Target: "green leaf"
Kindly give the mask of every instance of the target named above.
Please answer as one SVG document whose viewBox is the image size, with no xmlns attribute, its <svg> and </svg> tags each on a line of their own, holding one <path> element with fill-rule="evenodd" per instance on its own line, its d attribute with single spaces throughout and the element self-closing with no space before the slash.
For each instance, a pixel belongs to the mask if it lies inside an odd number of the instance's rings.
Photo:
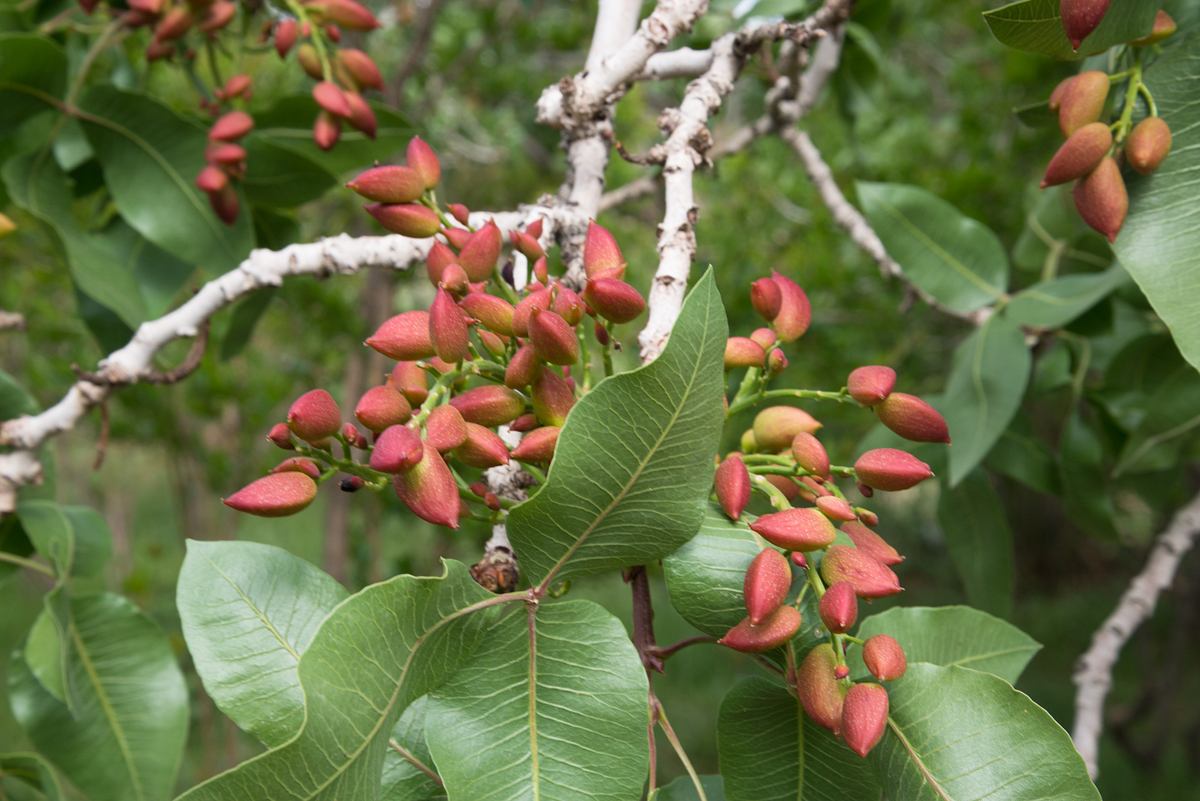
<svg viewBox="0 0 1200 801">
<path fill-rule="evenodd" d="M 254 293 L 234 305 L 229 325 L 221 342 L 220 355 L 221 360 L 229 360 L 239 355 L 249 343 L 254 331 L 276 294 L 276 288 L 268 288 Z"/>
<path fill-rule="evenodd" d="M 63 801 L 66 797 L 60 780 L 53 767 L 39 755 L 34 753 L 2 753 L 0 757 L 0 779 L 11 778 L 20 781 L 41 792 L 47 801 Z"/>
<path fill-rule="evenodd" d="M 495 597 L 476 584 L 463 564 L 447 560 L 445 576 L 436 578 L 400 576 L 366 588 L 338 606 L 326 619 L 300 660 L 299 675 L 307 705 L 303 728 L 291 740 L 191 789 L 179 798 L 189 801 L 347 801 L 378 798 L 384 756 L 394 724 L 407 706 L 454 675 L 475 652 L 490 616 L 482 611 L 508 599 Z"/>
<path fill-rule="evenodd" d="M 1083 40 L 1077 54 L 1073 49 L 1063 29 L 1058 0 L 1020 0 L 983 13 L 983 17 L 996 40 L 1012 48 L 1062 59 L 1080 58 L 1102 52 L 1115 45 L 1122 44 L 1145 35 L 1151 30 L 1156 12 L 1163 4 L 1146 0 L 1113 0 L 1102 21 L 1095 31 Z"/>
<path fill-rule="evenodd" d="M 111 556 L 111 533 L 104 518 L 91 507 L 60 505 L 51 501 L 35 499 L 21 502 L 18 507 L 18 515 L 27 534 L 40 554 L 53 563 L 61 575 L 80 576 L 97 576 Z"/>
<path fill-rule="evenodd" d="M 1145 403 L 1145 416 L 1125 445 L 1113 471 L 1114 478 L 1130 472 L 1170 468 L 1177 463 L 1178 453 L 1169 446 L 1195 436 L 1200 426 L 1200 407 L 1196 404 L 1200 394 L 1200 373 L 1188 366 L 1183 366 L 1172 374 L 1170 378 L 1158 387 Z"/>
<path fill-rule="evenodd" d="M 412 703 L 403 713 L 393 729 L 384 761 L 380 801 L 439 801 L 446 798 L 445 789 L 428 774 L 434 764 L 426 742 L 426 720 L 429 696 L 423 696 Z"/>
<path fill-rule="evenodd" d="M 1074 412 L 1067 418 L 1058 444 L 1060 476 L 1065 509 L 1069 520 L 1087 534 L 1116 538 L 1114 523 L 1116 512 L 1113 502 L 1113 494 L 1109 492 L 1104 446 L 1093 427 L 1086 422 L 1081 414 Z"/>
<path fill-rule="evenodd" d="M 995 234 L 982 223 L 965 216 L 949 203 L 918 187 L 906 185 L 858 182 L 857 191 L 865 213 L 889 253 L 915 285 L 943 305 L 955 311 L 967 313 L 1003 298 L 1008 279 L 1008 259 L 1004 248 Z"/>
<path fill-rule="evenodd" d="M 1114 246 L 1117 255 L 1169 329 L 1185 359 L 1200 370 L 1200 248 L 1200 205 L 1195 203 L 1194 177 L 1200 168 L 1200 109 L 1195 102 L 1195 87 L 1200 78 L 1200 55 L 1197 50 L 1200 37 L 1194 34 L 1172 47 L 1146 70 L 1145 80 L 1154 97 L 1160 114 L 1173 133 L 1172 152 L 1153 176 L 1129 176 L 1130 213 Z"/>
<path fill-rule="evenodd" d="M 723 353 L 728 328 L 711 268 L 689 294 L 664 352 L 655 361 L 636 370 L 605 379 L 575 405 L 560 436 L 547 482 L 531 499 L 513 508 L 508 517 L 509 536 L 521 559 L 522 572 L 534 583 L 643 563 L 667 555 L 690 538 L 700 526 L 712 480 L 713 463 L 723 423 Z"/>
<path fill-rule="evenodd" d="M 223 272 L 241 261 L 253 246 L 252 225 L 245 209 L 233 226 L 226 226 L 215 216 L 206 197 L 194 186 L 194 179 L 204 164 L 205 137 L 202 129 L 183 119 L 154 98 L 100 85 L 89 89 L 80 102 L 82 125 L 104 171 L 107 186 L 122 217 L 140 234 L 168 252 L 211 273 Z"/>
<path fill-rule="evenodd" d="M 897 639 L 905 650 L 909 663 L 922 662 L 945 666 L 959 666 L 994 674 L 1011 683 L 1015 683 L 1027 664 L 1041 647 L 1039 643 L 1009 623 L 979 610 L 964 606 L 938 607 L 895 607 L 869 617 L 862 621 L 856 633 L 858 637 L 865 639 L 878 634 L 887 634 Z M 867 676 L 867 671 L 861 659 L 861 649 L 850 650 L 848 660 L 854 677 Z"/>
<path fill-rule="evenodd" d="M 954 488 L 943 485 L 938 508 L 938 520 L 947 542 L 949 552 L 965 588 L 968 601 L 973 605 L 1003 617 L 1011 613 L 1015 571 L 1012 533 L 1007 521 L 1004 507 L 985 473 L 976 469 Z"/>
<path fill-rule="evenodd" d="M 1047 494 L 1057 494 L 1059 490 L 1059 479 L 1055 457 L 1044 442 L 1028 431 L 1016 431 L 1011 427 L 1005 431 L 989 453 L 985 463 L 986 467 L 1009 478 L 1022 483 L 1033 490 Z"/>
<path fill-rule="evenodd" d="M 960 667 L 945 667 L 919 663 L 910 665 L 904 677 L 889 683 L 890 714 L 887 733 L 869 757 L 890 798 L 912 801 L 968 801 L 987 797 L 988 801 L 1101 801 L 1067 733 L 1041 708 L 1002 679 L 991 674 Z"/>
<path fill-rule="evenodd" d="M 668 784 L 660 788 L 650 801 L 700 801 L 700 797 L 696 791 L 694 783 L 690 777 L 685 775 L 678 777 Z M 725 801 L 725 796 L 722 777 L 718 775 L 700 775 L 699 779 L 707 801 Z"/>
<path fill-rule="evenodd" d="M 782 686 L 758 676 L 741 681 L 730 690 L 721 705 L 717 731 L 721 770 L 726 796 L 730 801 L 879 801 L 881 791 L 866 763 L 826 730 L 820 727 L 804 714 L 798 701 Z"/>
<path fill-rule="evenodd" d="M 299 730 L 304 718 L 304 697 L 298 673 L 299 660 L 327 614 L 349 595 L 343 587 L 318 568 L 280 548 L 251 542 L 189 540 L 177 587 L 177 602 L 183 634 L 204 687 L 218 707 L 244 730 L 271 747 L 285 742 Z"/>
<path fill-rule="evenodd" d="M 75 785 L 86 790 L 92 801 L 156 801 L 170 795 L 182 756 L 188 721 L 187 689 L 163 631 L 126 599 L 110 594 L 71 599 L 70 655 L 68 659 L 68 680 L 83 700 L 75 716 L 34 678 L 21 654 L 15 654 L 10 667 L 10 695 L 14 715 L 37 749 Z"/>
<path fill-rule="evenodd" d="M 253 134 L 246 139 L 247 157 L 247 170 L 242 185 L 247 200 L 254 204 L 276 208 L 290 208 L 315 200 L 336 184 L 336 177 L 319 164 L 291 148 L 279 144 L 260 134 Z"/>
<path fill-rule="evenodd" d="M 31 116 L 54 108 L 66 87 L 67 61 L 64 51 L 47 37 L 21 33 L 0 34 L 0 108 L 4 109 L 0 117 L 0 133 L 9 133 Z"/>
<path fill-rule="evenodd" d="M 1118 265 L 1102 273 L 1071 275 L 1042 282 L 1017 293 L 1006 307 L 1005 314 L 1011 321 L 1021 325 L 1050 329 L 1062 327 L 1087 311 L 1093 306 L 1125 283 L 1129 275 Z"/>
<path fill-rule="evenodd" d="M 451 801 L 504 801 L 515 798 L 569 801 L 588 799 L 624 801 L 640 796 L 648 771 L 648 685 L 646 673 L 622 623 L 600 606 L 590 601 L 570 601 L 513 610 L 487 632 L 488 644 L 455 678 L 433 693 L 427 713 L 426 740 Z"/>
<path fill-rule="evenodd" d="M 957 486 L 987 454 L 1009 424 L 1019 407 L 1032 369 L 1032 359 L 1021 330 L 1000 313 L 991 317 L 956 349 L 942 402 L 941 410 L 946 417 L 953 442 L 949 450 L 950 487 Z"/>
<path fill-rule="evenodd" d="M 326 152 L 317 148 L 312 139 L 312 122 L 319 110 L 310 95 L 304 94 L 284 97 L 269 109 L 255 115 L 256 126 L 255 136 L 276 145 L 287 148 L 337 177 L 351 171 L 367 169 L 374 161 L 392 159 L 402 151 L 415 130 L 406 117 L 382 104 L 370 103 L 379 125 L 375 137 L 371 139 L 361 132 L 347 128 L 343 131 L 336 147 Z"/>
</svg>

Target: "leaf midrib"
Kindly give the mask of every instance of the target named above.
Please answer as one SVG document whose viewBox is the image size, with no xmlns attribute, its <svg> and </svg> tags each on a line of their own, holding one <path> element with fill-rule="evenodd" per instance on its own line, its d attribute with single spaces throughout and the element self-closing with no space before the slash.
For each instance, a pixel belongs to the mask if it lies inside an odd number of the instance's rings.
<svg viewBox="0 0 1200 801">
<path fill-rule="evenodd" d="M 244 603 L 255 615 L 272 635 L 294 660 L 298 664 L 300 660 L 300 655 L 273 624 L 266 614 L 242 589 L 238 584 L 221 569 L 211 558 L 205 557 L 214 571 L 224 579 Z"/>
<path fill-rule="evenodd" d="M 925 781 L 942 801 L 955 801 L 952 797 L 943 789 L 911 744 L 894 718 L 889 715 L 888 720 L 888 725 L 909 755 L 912 762 L 916 767 Z"/>
</svg>

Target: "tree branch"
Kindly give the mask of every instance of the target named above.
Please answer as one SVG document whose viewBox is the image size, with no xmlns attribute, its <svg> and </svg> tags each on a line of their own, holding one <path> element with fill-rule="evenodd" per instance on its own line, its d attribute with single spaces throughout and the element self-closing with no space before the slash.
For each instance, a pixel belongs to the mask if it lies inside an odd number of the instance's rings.
<svg viewBox="0 0 1200 801">
<path fill-rule="evenodd" d="M 25 329 L 26 323 L 24 316 L 18 313 L 8 311 L 0 310 L 0 331 L 20 331 Z"/>
<path fill-rule="evenodd" d="M 1112 672 L 1122 649 L 1141 624 L 1152 615 L 1159 597 L 1172 583 L 1183 558 L 1200 534 L 1200 494 L 1177 512 L 1167 528 L 1159 536 L 1142 571 L 1133 579 L 1113 612 L 1095 633 L 1091 645 L 1079 660 L 1074 677 L 1077 690 L 1072 738 L 1086 765 L 1090 776 L 1094 779 L 1098 774 L 1099 741 L 1103 730 L 1103 705 L 1112 683 Z"/>
</svg>

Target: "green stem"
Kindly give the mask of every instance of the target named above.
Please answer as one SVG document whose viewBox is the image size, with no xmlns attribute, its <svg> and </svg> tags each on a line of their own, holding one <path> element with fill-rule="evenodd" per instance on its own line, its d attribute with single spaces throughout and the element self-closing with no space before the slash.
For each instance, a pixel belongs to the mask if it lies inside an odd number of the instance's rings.
<svg viewBox="0 0 1200 801">
<path fill-rule="evenodd" d="M 751 474 L 751 478 L 754 488 L 766 495 L 774 508 L 780 511 L 784 511 L 792 508 L 790 503 L 785 495 L 765 478 L 760 475 Z"/>
<path fill-rule="evenodd" d="M 1142 84 L 1142 68 L 1139 56 L 1135 56 L 1135 62 L 1128 72 L 1129 78 L 1125 93 L 1124 104 L 1121 115 L 1118 121 L 1115 138 L 1115 144 L 1120 145 L 1127 136 L 1132 126 L 1132 119 L 1136 108 L 1136 104 L 1139 88 Z"/>
<path fill-rule="evenodd" d="M 671 726 L 661 702 L 657 702 L 657 715 L 659 723 L 672 747 L 676 753 L 692 781 L 698 797 L 700 801 L 708 801 L 707 797 L 699 777 L 674 730 Z"/>
<path fill-rule="evenodd" d="M 789 389 L 768 390 L 746 397 L 742 397 L 742 390 L 740 387 L 738 393 L 727 412 L 727 417 L 754 406 L 763 401 L 777 399 L 815 399 L 857 404 L 845 389 L 836 392 L 832 391 Z M 747 378 L 755 371 L 748 371 Z M 742 387 L 746 384 L 744 379 Z"/>
<path fill-rule="evenodd" d="M 0 552 L 0 562 L 7 562 L 20 567 L 25 568 L 39 572 L 52 578 L 55 577 L 55 572 L 49 567 L 37 561 L 6 552 Z"/>
</svg>

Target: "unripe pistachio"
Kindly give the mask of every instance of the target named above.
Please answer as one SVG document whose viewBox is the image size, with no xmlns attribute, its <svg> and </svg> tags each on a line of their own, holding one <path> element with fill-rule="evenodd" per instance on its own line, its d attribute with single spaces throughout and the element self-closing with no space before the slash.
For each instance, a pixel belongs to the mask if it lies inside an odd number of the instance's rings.
<svg viewBox="0 0 1200 801">
<path fill-rule="evenodd" d="M 842 581 L 830 585 L 820 600 L 818 607 L 820 616 L 827 629 L 833 633 L 843 633 L 850 630 L 857 620 L 858 604 L 853 585 L 848 582 Z"/>
<path fill-rule="evenodd" d="M 816 507 L 827 517 L 832 520 L 842 522 L 855 520 L 856 516 L 848 502 L 841 498 L 831 495 L 818 497 L 815 502 Z"/>
<path fill-rule="evenodd" d="M 779 607 L 759 624 L 754 626 L 747 617 L 732 628 L 720 639 L 719 643 L 738 651 L 750 653 L 758 653 L 769 651 L 782 645 L 792 638 L 799 630 L 802 620 L 801 612 L 793 606 L 787 605 Z"/>
<path fill-rule="evenodd" d="M 804 290 L 794 281 L 773 270 L 772 279 L 781 291 L 781 301 L 778 314 L 771 320 L 771 326 L 781 342 L 791 342 L 801 337 L 807 330 L 811 322 L 811 304 Z"/>
<path fill-rule="evenodd" d="M 503 358 L 507 353 L 507 342 L 509 338 L 494 333 L 485 329 L 480 328 L 475 332 L 479 339 L 485 350 L 493 356 L 497 358 Z"/>
<path fill-rule="evenodd" d="M 792 501 L 796 499 L 801 493 L 801 488 L 793 479 L 782 475 L 769 474 L 762 477 L 769 483 L 781 492 L 787 500 Z"/>
<path fill-rule="evenodd" d="M 311 443 L 319 442 L 336 434 L 341 425 L 341 415 L 337 404 L 329 393 L 322 389 L 314 389 L 297 398 L 290 408 L 287 417 L 287 423 L 292 432 L 301 439 Z"/>
<path fill-rule="evenodd" d="M 589 224 L 585 237 L 583 257 L 585 271 L 588 278 L 609 278 L 622 279 L 626 268 L 626 263 L 619 247 L 611 233 L 593 220 Z"/>
<path fill-rule="evenodd" d="M 413 406 L 418 406 L 424 402 L 428 396 L 428 378 L 426 373 L 415 361 L 398 361 L 389 377 L 389 381 L 409 402 Z"/>
<path fill-rule="evenodd" d="M 830 477 L 830 461 L 827 453 L 823 445 L 812 433 L 800 432 L 794 436 L 791 446 L 792 455 L 799 467 L 813 474 L 823 478 Z"/>
<path fill-rule="evenodd" d="M 933 472 L 928 465 L 907 452 L 889 448 L 881 448 L 867 451 L 859 457 L 855 464 L 855 469 L 859 482 L 876 490 L 891 491 L 899 491 L 908 489 L 933 476 Z"/>
<path fill-rule="evenodd" d="M 557 426 L 543 426 L 529 431 L 512 451 L 510 456 L 519 461 L 540 464 L 548 464 L 552 459 L 561 429 Z"/>
<path fill-rule="evenodd" d="M 864 507 L 854 507 L 855 511 L 860 521 L 867 526 L 877 526 L 879 522 L 879 518 L 877 514 L 870 510 Z"/>
<path fill-rule="evenodd" d="M 512 336 L 514 307 L 504 299 L 484 292 L 469 292 L 460 302 L 461 308 L 469 315 L 491 331 L 506 336 Z"/>
<path fill-rule="evenodd" d="M 539 421 L 546 425 L 562 426 L 575 402 L 575 393 L 572 384 L 553 369 L 541 369 L 535 376 L 532 382 L 531 400 L 534 413 Z"/>
<path fill-rule="evenodd" d="M 732 520 L 737 521 L 749 502 L 751 493 L 750 475 L 740 455 L 734 453 L 727 456 L 717 467 L 714 480 L 715 494 L 724 513 Z"/>
<path fill-rule="evenodd" d="M 440 180 L 440 162 L 436 154 L 430 146 L 418 137 L 413 137 L 409 142 L 406 149 L 406 163 L 420 175 L 427 189 L 434 189 Z"/>
<path fill-rule="evenodd" d="M 899 642 L 887 634 L 880 634 L 868 638 L 863 646 L 862 657 L 869 671 L 877 678 L 883 681 L 889 681 L 902 677 L 906 671 L 907 663 L 906 655 Z"/>
<path fill-rule="evenodd" d="M 458 409 L 448 404 L 444 404 L 434 408 L 427 417 L 425 423 L 425 438 L 427 442 L 440 452 L 444 453 L 459 447 L 466 441 L 468 434 L 467 424 Z"/>
<path fill-rule="evenodd" d="M 773 321 L 780 312 L 783 300 L 783 294 L 779 284 L 775 282 L 772 277 L 758 279 L 751 283 L 750 290 L 750 296 L 752 305 L 758 314 L 769 323 Z"/>
<path fill-rule="evenodd" d="M 323 70 L 319 56 L 315 48 L 312 44 L 306 42 L 301 44 L 297 51 L 297 59 L 303 71 L 311 78 L 315 80 L 323 80 Z"/>
<path fill-rule="evenodd" d="M 888 428 L 900 436 L 912 441 L 922 442 L 951 443 L 946 421 L 941 414 L 921 398 L 905 393 L 892 393 L 875 408 L 878 418 Z"/>
<path fill-rule="evenodd" d="M 804 553 L 798 551 L 790 552 L 790 561 L 797 567 L 804 569 L 808 569 L 808 562 Z"/>
<path fill-rule="evenodd" d="M 561 317 L 572 327 L 580 322 L 586 310 L 586 306 L 578 294 L 564 284 L 556 283 L 552 291 L 552 300 L 550 309 Z"/>
<path fill-rule="evenodd" d="M 414 238 L 426 238 L 434 236 L 440 230 L 440 220 L 433 210 L 419 204 L 368 204 L 364 208 L 389 231 Z"/>
<path fill-rule="evenodd" d="M 209 130 L 208 137 L 211 141 L 223 141 L 227 142 L 239 140 L 250 132 L 254 128 L 254 123 L 250 115 L 242 111 L 232 111 L 223 115 L 215 121 Z"/>
<path fill-rule="evenodd" d="M 754 453 L 757 449 L 757 442 L 752 428 L 744 430 L 739 440 L 739 447 L 742 452 L 747 453 Z"/>
<path fill-rule="evenodd" d="M 317 485 L 312 478 L 301 472 L 288 471 L 268 475 L 258 479 L 223 500 L 224 504 L 238 511 L 264 517 L 281 517 L 296 513 L 308 506 L 316 496 Z"/>
<path fill-rule="evenodd" d="M 638 317 L 645 310 L 646 304 L 644 299 L 635 288 L 619 279 L 609 278 L 596 278 L 588 281 L 583 297 L 586 302 L 599 316 L 616 324 L 627 323 Z"/>
<path fill-rule="evenodd" d="M 763 367 L 766 355 L 762 347 L 748 337 L 731 337 L 727 339 L 724 354 L 724 368 L 727 370 L 752 367 Z"/>
<path fill-rule="evenodd" d="M 801 476 L 798 480 L 801 485 L 812 494 L 815 502 L 816 498 L 828 496 L 832 494 L 825 486 L 822 480 L 809 476 Z"/>
<path fill-rule="evenodd" d="M 1064 31 L 1072 45 L 1073 49 L 1077 50 L 1084 39 L 1092 33 L 1100 23 L 1109 9 L 1110 0 L 1060 0 L 1060 14 Z"/>
<path fill-rule="evenodd" d="M 315 480 L 319 478 L 321 471 L 316 462 L 311 459 L 300 457 L 291 457 L 283 461 L 269 471 L 273 474 L 288 472 L 297 472 L 302 473 Z"/>
<path fill-rule="evenodd" d="M 289 450 L 294 450 L 295 446 L 291 438 L 291 431 L 286 423 L 277 423 L 271 428 L 265 438 L 280 449 Z"/>
<path fill-rule="evenodd" d="M 354 0 L 322 0 L 318 3 L 310 4 L 310 8 L 332 22 L 349 30 L 360 31 L 369 31 L 379 27 L 380 23 L 372 13 L 364 6 Z M 336 41 L 339 35 L 330 36 Z M 326 32 L 331 33 L 327 25 Z"/>
<path fill-rule="evenodd" d="M 161 14 L 165 6 L 165 0 L 130 0 L 127 4 L 129 8 L 147 16 L 157 16 Z"/>
<path fill-rule="evenodd" d="M 1079 73 L 1064 90 L 1060 99 L 1059 112 L 1059 125 L 1063 135 L 1068 137 L 1084 126 L 1099 120 L 1106 104 L 1110 83 L 1109 74 L 1098 70 L 1090 70 Z"/>
<path fill-rule="evenodd" d="M 215 0 L 208 8 L 198 27 L 203 33 L 212 34 L 228 25 L 235 15 L 237 10 L 237 4 L 228 0 Z M 237 95 L 224 94 L 226 98 Z"/>
<path fill-rule="evenodd" d="M 296 19 L 288 18 L 280 21 L 275 27 L 273 35 L 274 45 L 277 52 L 280 58 L 284 58 L 295 44 L 298 34 L 298 24 Z"/>
<path fill-rule="evenodd" d="M 423 191 L 423 185 L 418 175 L 409 167 L 397 165 L 386 165 L 372 168 L 361 173 L 345 185 L 350 189 L 368 200 L 386 203 L 408 203 L 419 199 Z"/>
<path fill-rule="evenodd" d="M 242 73 L 231 76 L 225 83 L 219 93 L 222 98 L 228 99 L 240 97 L 249 98 L 252 85 L 252 78 L 248 74 Z M 236 9 L 236 7 L 233 3 L 229 3 L 229 6 Z"/>
<path fill-rule="evenodd" d="M 195 184 L 202 191 L 208 193 L 213 193 L 218 192 L 224 189 L 228 183 L 228 175 L 218 167 L 214 166 L 210 164 L 205 166 L 196 177 Z"/>
<path fill-rule="evenodd" d="M 844 691 L 834 675 L 837 661 L 832 645 L 828 643 L 822 643 L 810 650 L 797 669 L 796 678 L 797 695 L 806 713 L 813 721 L 836 734 L 841 731 Z"/>
<path fill-rule="evenodd" d="M 472 423 L 466 423 L 467 436 L 464 442 L 454 452 L 455 457 L 464 464 L 473 467 L 484 469 L 509 463 L 510 459 L 507 447 L 501 438 L 491 429 Z"/>
<path fill-rule="evenodd" d="M 218 165 L 236 174 L 243 172 L 247 153 L 244 147 L 233 143 L 215 142 L 206 146 L 205 157 L 211 165 Z"/>
<path fill-rule="evenodd" d="M 1108 153 L 1113 143 L 1113 139 L 1110 127 L 1102 122 L 1095 122 L 1083 126 L 1073 133 L 1054 155 L 1048 165 L 1040 185 L 1042 188 L 1062 184 L 1082 177 L 1091 172 Z"/>
<path fill-rule="evenodd" d="M 1156 15 L 1151 32 L 1145 36 L 1131 42 L 1132 45 L 1141 47 L 1155 44 L 1173 35 L 1177 30 L 1177 25 L 1174 19 L 1165 11 L 1159 10 Z"/>
<path fill-rule="evenodd" d="M 836 536 L 836 530 L 828 518 L 815 508 L 794 508 L 760 516 L 757 520 L 750 524 L 750 528 L 769 542 L 783 549 L 797 551 L 815 551 L 830 546 Z"/>
<path fill-rule="evenodd" d="M 374 89 L 383 89 L 383 79 L 380 71 L 371 57 L 361 50 L 352 48 L 344 48 L 337 51 L 337 60 L 358 87 Z"/>
<path fill-rule="evenodd" d="M 1125 143 L 1125 155 L 1127 163 L 1140 174 L 1147 175 L 1155 171 L 1170 152 L 1172 136 L 1169 126 L 1161 117 L 1148 117 L 1135 126 Z"/>
<path fill-rule="evenodd" d="M 789 447 L 798 433 L 813 433 L 823 426 L 804 410 L 789 406 L 773 406 L 763 410 L 755 418 L 753 424 L 754 435 L 758 449 L 768 452 L 777 452 Z"/>
<path fill-rule="evenodd" d="M 378 433 L 391 426 L 406 422 L 411 416 L 412 409 L 407 399 L 393 385 L 385 384 L 370 388 L 361 397 L 355 409 L 355 417 L 372 432 Z"/>
<path fill-rule="evenodd" d="M 501 252 L 503 242 L 500 230 L 493 221 L 489 221 L 469 236 L 459 252 L 458 262 L 466 271 L 472 281 L 485 281 L 491 276 Z"/>
<path fill-rule="evenodd" d="M 865 553 L 885 565 L 894 565 L 904 561 L 904 557 L 893 547 L 875 532 L 861 522 L 850 521 L 843 524 L 840 528 L 850 539 L 857 549 Z"/>
<path fill-rule="evenodd" d="M 458 362 L 469 357 L 470 353 L 469 331 L 466 318 L 449 293 L 444 289 L 439 288 L 429 312 L 429 329 L 430 339 L 438 357 L 450 363 Z"/>
<path fill-rule="evenodd" d="M 774 348 L 767 353 L 766 369 L 772 375 L 776 375 L 783 372 L 787 367 L 789 362 L 783 351 L 778 348 Z"/>
<path fill-rule="evenodd" d="M 342 36 L 340 27 L 332 22 L 323 26 L 323 29 L 330 40 L 336 43 L 340 43 Z"/>
<path fill-rule="evenodd" d="M 409 470 L 397 474 L 393 480 L 396 494 L 418 517 L 432 523 L 454 529 L 458 528 L 461 505 L 456 482 L 452 473 L 440 454 L 430 445 L 425 443 L 421 460 Z"/>
<path fill-rule="evenodd" d="M 384 430 L 377 438 L 370 456 L 369 465 L 372 469 L 388 473 L 399 473 L 410 469 L 422 460 L 425 449 L 417 432 L 407 426 L 396 425 Z"/>
<path fill-rule="evenodd" d="M 528 386 L 536 379 L 542 369 L 542 364 L 531 344 L 526 343 L 518 348 L 506 367 L 504 382 L 509 388 L 519 390 Z M 535 397 L 535 409 L 537 402 Z"/>
<path fill-rule="evenodd" d="M 466 244 L 471 236 L 471 232 L 462 228 L 452 227 L 442 228 L 441 232 L 456 250 L 461 250 Z"/>
<path fill-rule="evenodd" d="M 847 379 L 847 389 L 850 395 L 858 402 L 867 406 L 874 406 L 885 400 L 892 391 L 896 380 L 896 374 L 892 367 L 873 365 L 860 367 L 852 370 Z"/>
<path fill-rule="evenodd" d="M 160 42 L 167 42 L 176 40 L 185 35 L 193 24 L 193 18 L 189 7 L 185 5 L 178 5 L 169 10 L 162 18 L 154 30 L 154 40 Z"/>
<path fill-rule="evenodd" d="M 548 263 L 545 255 L 535 260 L 533 265 L 532 272 L 535 280 L 544 285 L 549 283 L 549 278 Z"/>
<path fill-rule="evenodd" d="M 403 361 L 413 361 L 433 356 L 435 352 L 430 335 L 430 325 L 429 312 L 422 310 L 414 310 L 395 315 L 383 323 L 372 336 L 365 341 L 366 345 L 390 358 Z"/>
<path fill-rule="evenodd" d="M 457 262 L 457 255 L 446 245 L 435 239 L 426 257 L 427 274 L 432 285 L 437 286 L 440 282 L 442 273 L 447 266 Z M 418 184 L 423 187 L 423 182 Z"/>
<path fill-rule="evenodd" d="M 1105 157 L 1093 172 L 1076 183 L 1073 194 L 1076 207 L 1082 219 L 1091 227 L 1106 237 L 1110 243 L 1115 241 L 1127 215 L 1129 204 L 1127 189 L 1116 162 L 1112 157 Z"/>
<path fill-rule="evenodd" d="M 359 428 L 352 423 L 348 422 L 343 424 L 339 435 L 352 447 L 364 450 L 368 448 L 369 443 L 366 437 Z"/>
<path fill-rule="evenodd" d="M 506 387 L 497 385 L 485 385 L 468 390 L 452 398 L 450 402 L 462 415 L 467 422 L 489 427 L 493 427 L 509 423 L 525 411 L 525 400 L 520 394 Z"/>
<path fill-rule="evenodd" d="M 882 738 L 886 728 L 888 718 L 889 702 L 887 691 L 881 685 L 866 683 L 853 685 L 846 694 L 842 711 L 841 732 L 843 738 L 852 751 L 865 758 Z"/>
<path fill-rule="evenodd" d="M 569 323 L 556 313 L 550 310 L 542 311 L 535 308 L 531 312 L 528 325 L 530 338 L 539 357 L 552 364 L 563 365 L 575 364 L 579 356 L 579 344 L 574 330 Z"/>
<path fill-rule="evenodd" d="M 832 584 L 841 581 L 849 582 L 859 597 L 869 599 L 884 597 L 898 593 L 902 591 L 898 578 L 892 570 L 876 560 L 865 552 L 849 546 L 831 545 L 827 550 L 820 566 L 821 575 L 827 583 Z"/>
<path fill-rule="evenodd" d="M 744 577 L 743 590 L 745 605 L 751 625 L 758 626 L 785 602 L 790 589 L 792 578 L 792 572 L 786 557 L 774 548 L 765 548 L 755 558 L 748 567 Z"/>
<path fill-rule="evenodd" d="M 532 262 L 535 262 L 545 256 L 545 252 L 538 240 L 534 238 L 527 233 L 515 230 L 510 232 L 510 241 L 514 249 L 519 252 Z"/>
<path fill-rule="evenodd" d="M 771 348 L 777 341 L 777 336 L 770 328 L 762 327 L 756 329 L 751 333 L 750 338 L 766 351 Z M 771 279 L 760 279 L 769 281 Z"/>
<path fill-rule="evenodd" d="M 233 225 L 238 216 L 240 204 L 239 197 L 233 185 L 228 183 L 219 190 L 207 193 L 212 208 L 216 216 L 227 225 Z"/>
<path fill-rule="evenodd" d="M 447 207 L 452 217 L 457 221 L 464 226 L 469 226 L 469 221 L 470 213 L 469 209 L 465 204 L 459 203 L 450 203 Z"/>
<path fill-rule="evenodd" d="M 850 672 L 848 665 L 839 665 L 835 667 L 834 674 L 835 678 L 839 680 L 839 681 L 848 677 Z"/>
<path fill-rule="evenodd" d="M 529 432 L 538 427 L 539 423 L 535 414 L 531 413 L 527 413 L 520 416 L 509 424 L 510 431 L 521 433 Z"/>
<path fill-rule="evenodd" d="M 518 302 L 514 309 L 512 329 L 514 335 L 526 338 L 529 334 L 529 320 L 532 313 L 535 309 L 544 311 L 550 308 L 551 302 L 551 296 L 549 290 L 542 287 L 533 290 Z"/>
<path fill-rule="evenodd" d="M 1071 75 L 1059 82 L 1052 91 L 1048 99 L 1048 106 L 1051 111 L 1057 112 L 1061 105 L 1061 100 L 1070 84 L 1073 80 L 1075 76 Z"/>
</svg>

